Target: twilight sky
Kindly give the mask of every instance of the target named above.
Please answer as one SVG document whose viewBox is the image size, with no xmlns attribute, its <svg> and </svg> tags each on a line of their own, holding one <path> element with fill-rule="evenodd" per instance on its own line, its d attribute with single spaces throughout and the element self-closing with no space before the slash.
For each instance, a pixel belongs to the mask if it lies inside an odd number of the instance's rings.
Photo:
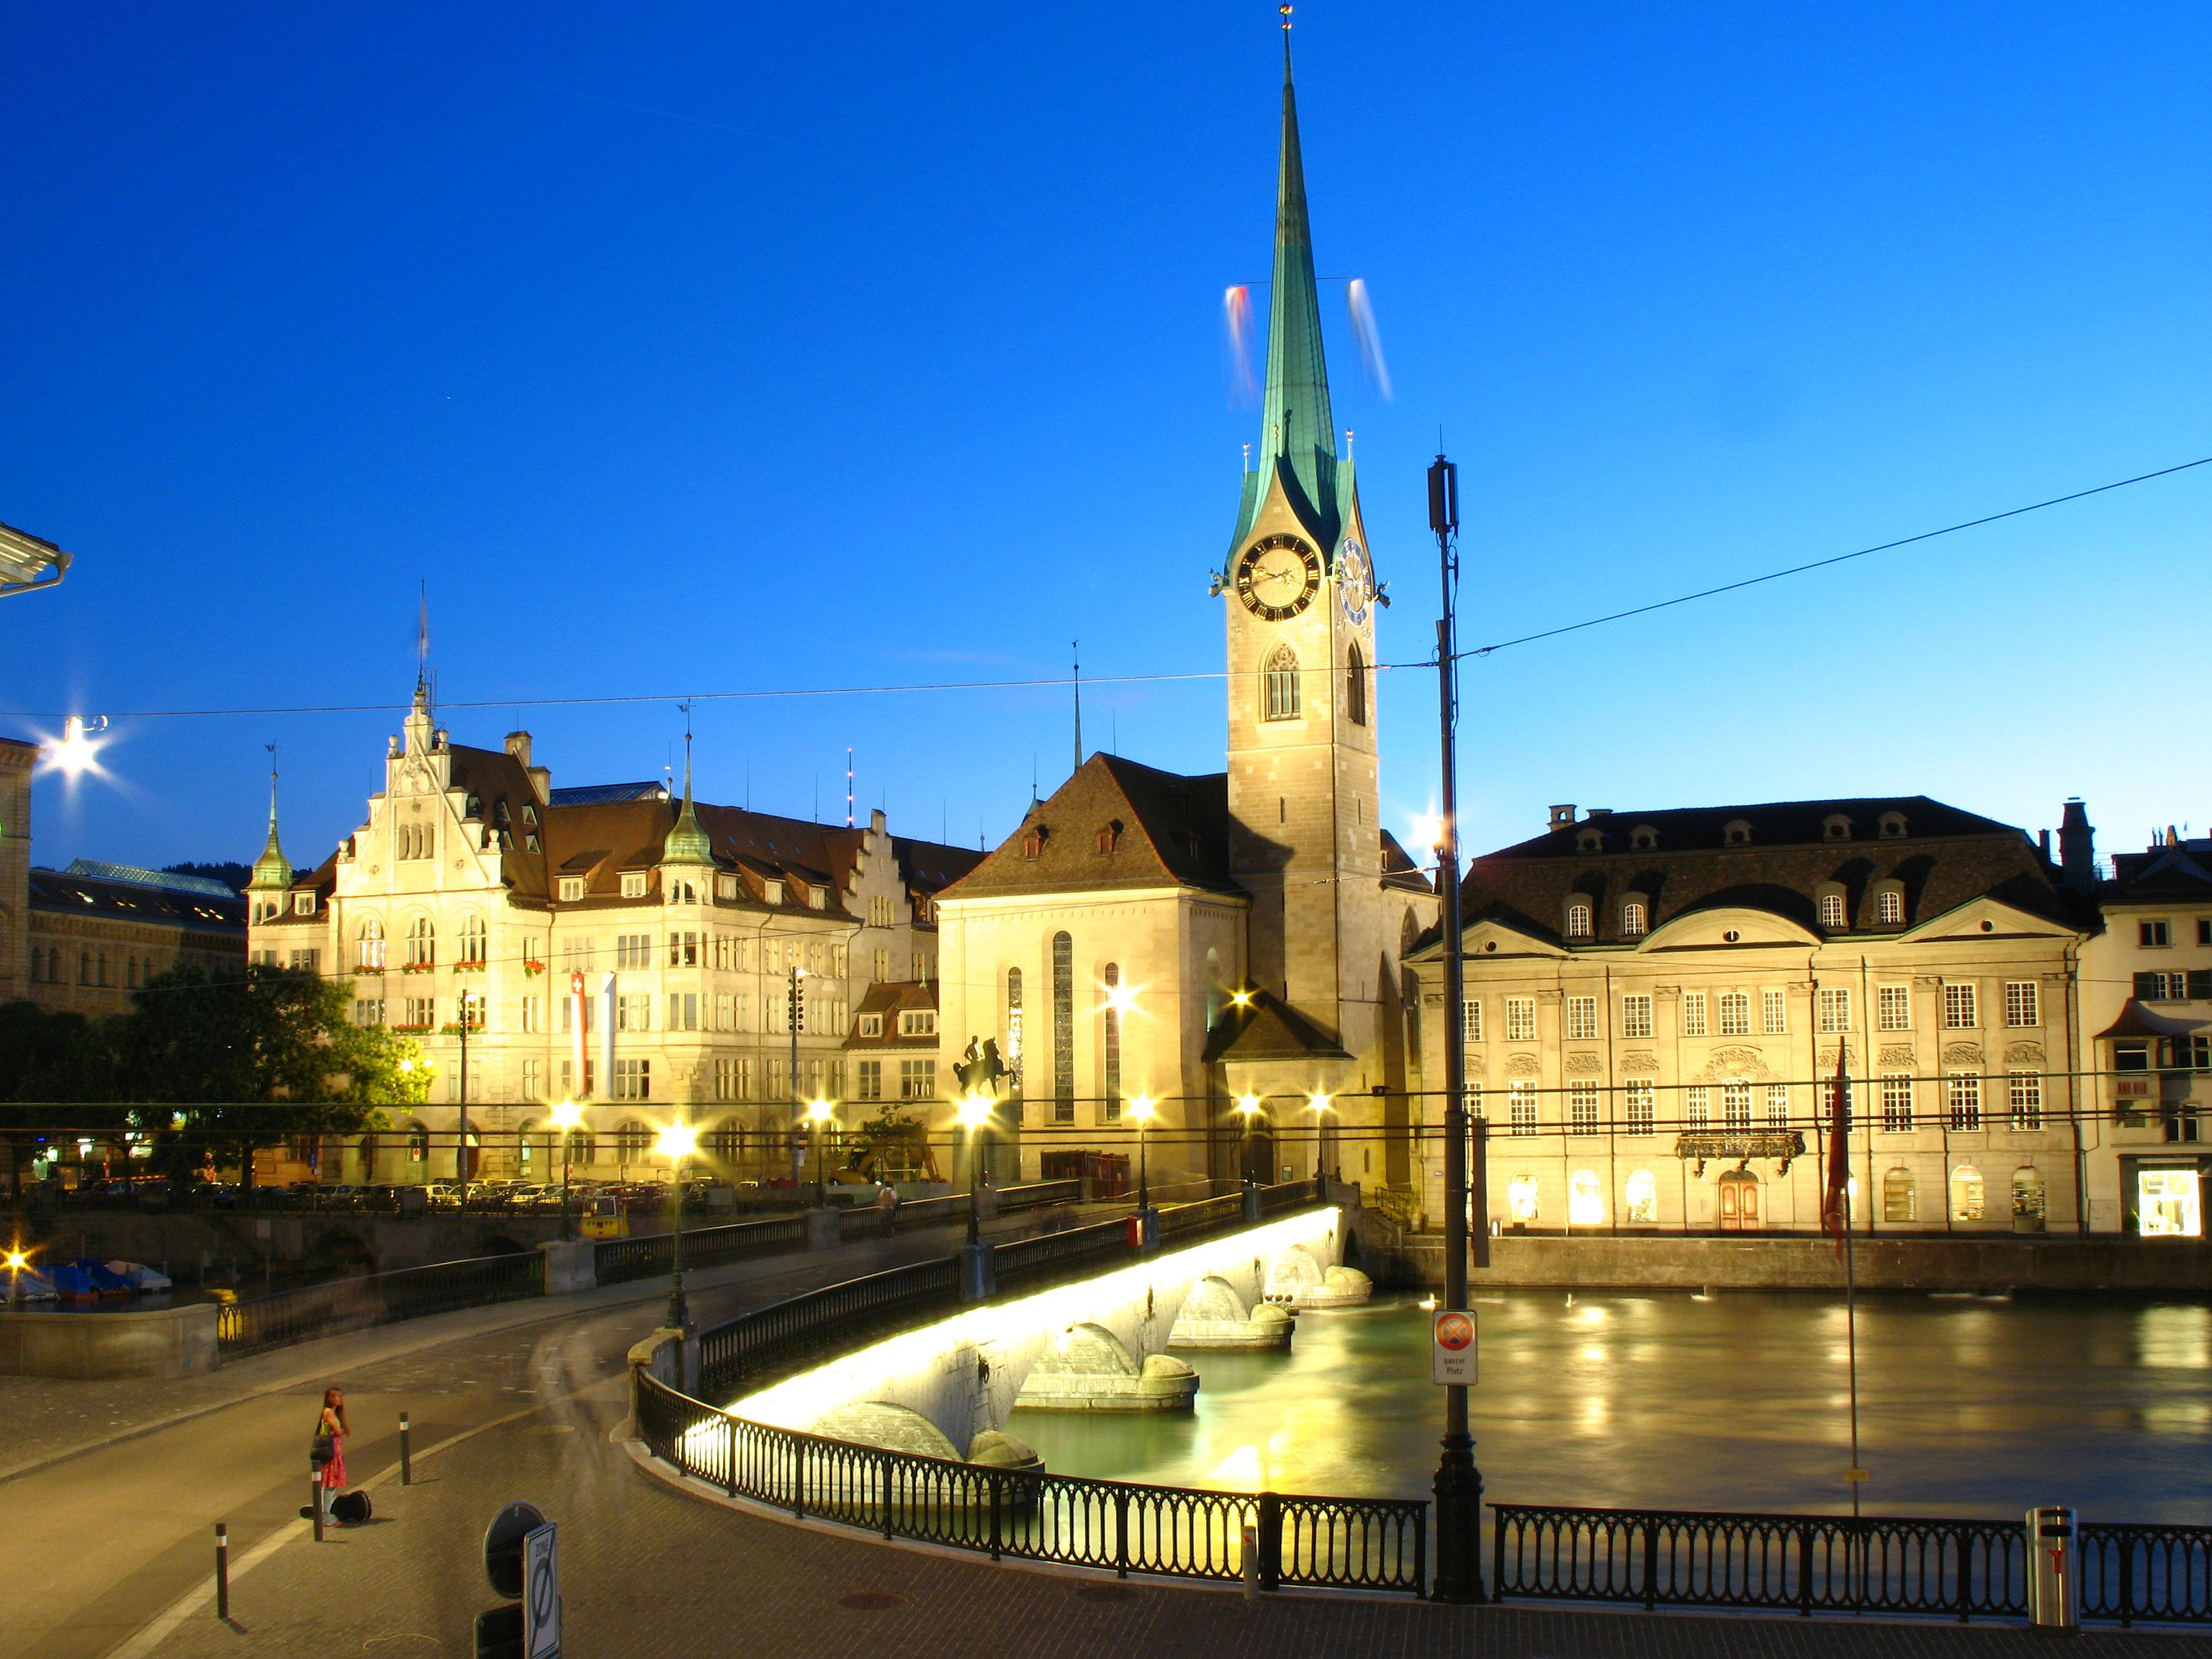
<svg viewBox="0 0 2212 1659">
<path fill-rule="evenodd" d="M 1205 586 L 1233 525 L 1240 451 L 1259 419 L 1229 395 L 1221 290 L 1267 274 L 1279 42 L 1264 0 L 1088 6 L 356 5 L 109 9 L 26 0 L 0 13 L 10 115 L 0 139 L 0 516 L 78 555 L 60 591 L 0 604 L 1 734 L 55 733 L 64 712 L 116 715 L 106 779 L 39 787 L 36 860 L 251 859 L 260 843 L 267 742 L 283 745 L 287 850 L 308 864 L 358 823 L 413 679 L 416 589 L 428 580 L 439 693 L 461 742 L 529 726 L 557 785 L 653 776 L 681 751 L 677 696 L 1061 676 L 1078 636 L 1086 677 L 1218 671 L 1222 618 Z M 2201 5 L 1880 4 L 1840 9 L 1307 0 L 1297 13 L 1301 112 L 1339 425 L 1352 427 L 1386 611 L 1383 659 L 1415 664 L 1429 651 L 1437 586 L 1420 481 L 1440 429 L 1462 473 L 1467 642 L 1482 644 L 2212 453 L 2212 10 Z M 2108 850 L 2170 821 L 2204 827 L 2208 468 L 2038 515 L 1468 664 L 1462 761 L 1470 851 L 1535 834 L 1549 802 L 1650 806 L 1923 792 L 2032 829 L 2083 793 Z M 696 719 L 702 795 L 842 818 L 844 750 L 901 831 L 994 842 L 1070 766 L 1068 693 L 1056 690 L 702 701 Z M 1203 678 L 1085 690 L 1088 742 L 1178 770 L 1220 766 L 1223 685 Z M 1383 801 L 1401 831 L 1434 797 L 1434 676 L 1411 667 L 1382 676 Z M 1341 297 L 1352 276 L 1372 293 L 1395 401 L 1363 383 Z M 125 710 L 392 704 L 386 712 L 121 719 Z M 526 708 L 498 699 L 659 696 L 668 701 Z"/>
</svg>

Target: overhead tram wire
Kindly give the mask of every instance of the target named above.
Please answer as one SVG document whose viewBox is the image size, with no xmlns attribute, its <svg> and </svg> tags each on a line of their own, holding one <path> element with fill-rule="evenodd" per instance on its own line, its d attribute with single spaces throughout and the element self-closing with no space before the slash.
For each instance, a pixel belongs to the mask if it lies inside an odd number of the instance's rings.
<svg viewBox="0 0 2212 1659">
<path fill-rule="evenodd" d="M 1462 651 L 1461 659 L 1487 656 L 1510 648 L 1697 601 L 1963 532 L 2212 465 L 2210 455 L 1874 545 Z M 489 697 L 440 702 L 444 709 L 538 708 L 714 702 L 1064 689 L 1074 683 L 1067 675 L 1006 680 L 562 696 Z M 377 701 L 365 703 L 113 710 L 108 719 L 210 718 L 242 716 L 405 714 L 409 703 Z M 1152 684 L 1254 678 L 1266 672 L 1258 670 L 1093 676 L 1091 684 Z M 76 711 L 0 708 L 0 718 L 52 720 L 67 719 Z M 1433 657 L 1419 661 L 1371 664 L 1372 672 L 1435 668 Z"/>
</svg>

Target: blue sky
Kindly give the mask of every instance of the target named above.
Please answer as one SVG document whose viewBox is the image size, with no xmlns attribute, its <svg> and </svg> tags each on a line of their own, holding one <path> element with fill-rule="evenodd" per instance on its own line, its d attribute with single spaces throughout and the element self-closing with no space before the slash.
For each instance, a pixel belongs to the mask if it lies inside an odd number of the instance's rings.
<svg viewBox="0 0 2212 1659">
<path fill-rule="evenodd" d="M 402 702 L 412 684 L 416 583 L 428 580 L 439 690 L 447 703 L 1050 677 L 1080 636 L 1086 675 L 1170 675 L 1218 668 L 1223 601 L 1207 599 L 1256 413 L 1231 404 L 1218 315 L 1223 287 L 1267 274 L 1279 71 L 1272 6 L 441 7 L 377 4 L 103 10 L 24 3 L 0 15 L 12 107 L 0 144 L 0 516 L 76 552 L 62 590 L 0 605 L 0 732 L 52 732 L 62 712 Z M 1437 592 L 1420 482 L 1440 428 L 1462 472 L 1468 642 L 1499 639 L 2212 453 L 2212 12 L 2200 5 L 1790 8 L 1308 3 L 1297 11 L 1301 111 L 1339 423 L 1354 428 L 1391 662 L 1425 654 Z M 2081 793 L 2110 848 L 2172 820 L 2201 827 L 2211 470 L 1468 665 L 1462 763 L 1471 849 L 1534 834 L 1548 802 L 1634 807 L 1920 791 L 2033 828 Z M 842 817 L 844 752 L 903 831 L 996 841 L 1069 766 L 1068 696 L 1057 690 L 702 702 L 696 717 L 703 795 Z M 260 841 L 266 742 L 283 746 L 288 850 L 309 862 L 360 821 L 398 712 L 115 720 L 106 780 L 40 786 L 37 860 L 251 858 Z M 451 710 L 462 742 L 530 726 L 558 783 L 656 775 L 681 747 L 672 703 Z M 1085 737 L 1156 765 L 1219 766 L 1223 688 L 1205 679 L 1087 691 Z M 1382 684 L 1385 807 L 1401 827 L 1434 795 L 1433 678 L 1406 669 Z M 1369 283 L 1395 386 L 1389 404 L 1362 385 L 1340 300 L 1349 276 Z"/>
</svg>

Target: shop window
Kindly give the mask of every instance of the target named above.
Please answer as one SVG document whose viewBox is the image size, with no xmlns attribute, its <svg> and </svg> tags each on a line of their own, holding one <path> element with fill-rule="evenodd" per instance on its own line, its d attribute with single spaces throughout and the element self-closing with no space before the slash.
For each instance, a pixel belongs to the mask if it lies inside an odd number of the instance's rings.
<svg viewBox="0 0 2212 1659">
<path fill-rule="evenodd" d="M 1602 1182 L 1595 1172 L 1588 1169 L 1573 1171 L 1569 1182 L 1568 1218 L 1570 1226 L 1595 1227 L 1605 1223 L 1605 1200 Z"/>
<path fill-rule="evenodd" d="M 2143 1237 L 2201 1237 L 2203 1234 L 2199 1181 L 2195 1170 L 2140 1170 L 2137 1177 L 2138 1233 Z"/>
<path fill-rule="evenodd" d="M 1651 1171 L 1639 1170 L 1631 1173 L 1624 1188 L 1624 1220 L 1630 1225 L 1655 1225 L 1658 1223 L 1656 1178 Z"/>
<path fill-rule="evenodd" d="M 1513 1177 L 1508 1186 L 1508 1208 L 1510 1218 L 1516 1224 L 1525 1225 L 1537 1223 L 1540 1213 L 1537 1178 L 1532 1175 L 1522 1174 Z"/>
<path fill-rule="evenodd" d="M 1955 1221 L 1978 1222 L 1984 1218 L 1984 1183 L 1979 1171 L 1972 1165 L 1960 1165 L 1953 1171 L 1950 1184 L 1952 1217 Z"/>
<path fill-rule="evenodd" d="M 2041 1174 L 2033 1166 L 2023 1166 L 2014 1171 L 2011 1182 L 2011 1212 L 2015 1231 L 2039 1232 L 2044 1231 L 2046 1211 L 2046 1187 Z"/>
<path fill-rule="evenodd" d="M 1900 1168 L 1890 1170 L 1885 1176 L 1882 1187 L 1883 1221 L 1892 1224 L 1906 1224 L 1917 1222 L 1917 1181 L 1910 1171 Z"/>
</svg>

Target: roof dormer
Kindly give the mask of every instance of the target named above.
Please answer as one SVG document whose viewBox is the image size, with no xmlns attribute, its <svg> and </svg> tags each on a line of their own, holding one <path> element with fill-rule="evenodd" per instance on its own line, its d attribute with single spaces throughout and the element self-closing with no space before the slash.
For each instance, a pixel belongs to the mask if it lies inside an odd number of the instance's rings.
<svg viewBox="0 0 2212 1659">
<path fill-rule="evenodd" d="M 1748 821 L 1739 819 L 1730 820 L 1723 829 L 1723 844 L 1729 846 L 1747 846 L 1752 843 L 1753 837 L 1753 827 Z"/>
<path fill-rule="evenodd" d="M 1827 816 L 1823 822 L 1822 832 L 1824 840 L 1831 842 L 1850 841 L 1853 831 L 1853 821 L 1846 815 L 1837 813 Z"/>
</svg>

